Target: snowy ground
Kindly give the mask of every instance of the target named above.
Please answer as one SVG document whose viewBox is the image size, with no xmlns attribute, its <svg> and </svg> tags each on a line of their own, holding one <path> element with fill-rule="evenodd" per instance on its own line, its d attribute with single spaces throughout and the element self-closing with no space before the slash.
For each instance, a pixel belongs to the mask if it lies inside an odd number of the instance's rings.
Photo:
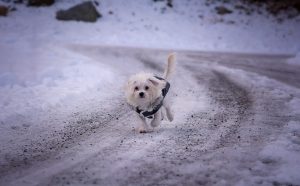
<svg viewBox="0 0 300 186">
<path fill-rule="evenodd" d="M 280 24 L 262 15 L 243 16 L 227 15 L 225 21 L 219 22 L 220 17 L 210 12 L 198 1 L 174 1 L 174 8 L 162 10 L 163 2 L 155 3 L 151 1 L 101 1 L 99 9 L 104 16 L 96 23 L 59 22 L 54 19 L 55 11 L 73 5 L 74 1 L 57 2 L 51 8 L 30 8 L 18 5 L 17 10 L 5 18 L 0 17 L 0 175 L 0 185 L 178 185 L 300 185 L 299 173 L 300 167 L 300 77 L 299 54 L 294 58 L 290 58 L 299 50 L 300 36 L 299 19 L 287 20 Z M 147 70 L 161 74 L 168 52 L 174 50 L 178 53 L 177 74 L 171 82 L 175 121 L 171 123 L 165 122 L 152 133 L 140 134 L 133 131 L 135 124 L 134 116 L 125 103 L 122 88 L 128 76 L 141 70 Z M 205 18 L 199 18 L 200 12 Z M 114 12 L 111 16 L 109 10 Z"/>
<path fill-rule="evenodd" d="M 100 1 L 98 8 L 103 16 L 97 23 L 85 23 L 69 22 L 67 23 L 55 20 L 55 14 L 57 10 L 69 8 L 81 0 L 69 0 L 59 1 L 51 7 L 29 8 L 22 5 L 16 5 L 17 11 L 11 12 L 7 18 L 0 17 L 0 44 L 13 45 L 20 42 L 35 45 L 42 43 L 61 43 L 65 44 L 66 42 L 102 45 L 143 47 L 150 48 L 185 49 L 211 51 L 249 52 L 262 53 L 294 53 L 299 51 L 300 35 L 300 16 L 293 19 L 287 19 L 280 23 L 261 8 L 262 15 L 254 11 L 251 16 L 238 13 L 240 12 L 229 5 L 225 6 L 235 11 L 231 14 L 225 15 L 218 15 L 213 7 L 223 4 L 218 3 L 207 6 L 205 5 L 206 1 L 191 0 L 183 1 L 178 0 L 173 2 L 173 8 L 167 7 L 165 2 L 155 2 L 151 0 L 143 1 L 128 0 Z"/>
</svg>

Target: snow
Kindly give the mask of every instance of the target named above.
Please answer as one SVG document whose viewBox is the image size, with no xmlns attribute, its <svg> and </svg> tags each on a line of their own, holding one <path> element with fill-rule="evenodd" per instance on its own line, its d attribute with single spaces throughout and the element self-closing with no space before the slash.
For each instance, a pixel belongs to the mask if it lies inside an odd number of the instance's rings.
<svg viewBox="0 0 300 186">
<path fill-rule="evenodd" d="M 22 50 L 11 47 L 0 48 L 5 54 L 2 59 L 6 63 L 1 63 L 1 72 L 0 81 L 1 87 L 0 91 L 1 95 L 0 101 L 2 104 L 1 111 L 1 118 L 4 118 L 12 113 L 19 114 L 25 113 L 27 109 L 42 110 L 49 107 L 60 107 L 64 104 L 63 100 L 71 99 L 73 95 L 80 94 L 90 91 L 89 89 L 101 87 L 106 87 L 112 83 L 115 79 L 113 75 L 113 71 L 107 67 L 101 64 L 90 63 L 88 59 L 79 55 L 66 51 L 62 51 L 56 46 L 46 46 L 34 48 L 27 47 Z M 110 93 L 103 91 L 99 92 L 100 94 Z"/>
<path fill-rule="evenodd" d="M 285 20 L 284 22 L 280 23 L 271 18 L 266 16 L 266 11 L 261 14 L 254 13 L 250 16 L 244 15 L 240 15 L 236 9 L 233 14 L 221 16 L 216 14 L 213 6 L 209 7 L 205 6 L 205 1 L 174 1 L 174 8 L 165 7 L 165 2 L 141 1 L 117 1 L 101 1 L 98 8 L 103 17 L 95 23 L 69 22 L 64 22 L 55 20 L 55 12 L 60 9 L 64 9 L 70 7 L 80 1 L 60 1 L 48 8 L 30 8 L 21 6 L 17 6 L 17 11 L 11 12 L 7 18 L 1 18 L 0 24 L 1 32 L 1 38 L 0 42 L 5 45 L 12 44 L 17 41 L 31 43 L 42 41 L 48 43 L 66 42 L 95 44 L 100 45 L 129 46 L 152 48 L 182 49 L 189 50 L 242 52 L 253 53 L 295 53 L 299 47 L 300 39 L 300 29 L 299 18 Z M 110 10 L 114 13 L 109 14 Z"/>
<path fill-rule="evenodd" d="M 291 99 L 289 103 L 289 108 L 290 106 L 291 110 L 290 112 L 296 115 L 300 114 L 300 99 L 298 98 L 294 98 L 292 99 Z"/>
<path fill-rule="evenodd" d="M 279 167 L 273 171 L 273 175 L 268 178 L 263 178 L 267 180 L 272 180 L 279 183 L 284 184 L 296 185 L 300 183 L 299 173 L 300 167 L 300 158 L 299 154 L 300 148 L 300 122 L 292 121 L 285 127 L 282 135 L 274 141 L 269 144 L 261 151 L 260 156 L 260 161 L 266 164 L 274 164 Z M 284 164 L 284 166 L 281 165 Z"/>
</svg>

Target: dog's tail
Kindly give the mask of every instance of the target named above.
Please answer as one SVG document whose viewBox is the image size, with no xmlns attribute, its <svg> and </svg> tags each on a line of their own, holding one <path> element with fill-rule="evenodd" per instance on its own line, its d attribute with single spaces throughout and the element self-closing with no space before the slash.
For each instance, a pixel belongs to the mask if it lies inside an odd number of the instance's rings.
<svg viewBox="0 0 300 186">
<path fill-rule="evenodd" d="M 170 53 L 172 54 L 169 54 L 167 63 L 164 73 L 163 78 L 167 80 L 169 79 L 172 73 L 174 73 L 175 69 L 175 64 L 176 54 L 174 53 Z"/>
</svg>

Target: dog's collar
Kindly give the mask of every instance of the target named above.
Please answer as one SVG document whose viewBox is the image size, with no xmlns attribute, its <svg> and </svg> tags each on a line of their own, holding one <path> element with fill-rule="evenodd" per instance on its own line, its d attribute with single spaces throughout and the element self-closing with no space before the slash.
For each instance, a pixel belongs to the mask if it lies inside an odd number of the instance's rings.
<svg viewBox="0 0 300 186">
<path fill-rule="evenodd" d="M 153 109 L 149 111 L 147 110 L 142 110 L 137 107 L 135 109 L 136 112 L 140 115 L 146 118 L 152 119 L 154 114 L 160 109 L 163 104 L 163 101 L 168 92 L 170 87 L 170 83 L 168 82 L 164 79 L 160 77 L 156 76 L 153 76 L 156 78 L 160 80 L 166 81 L 166 85 L 162 90 L 162 99 L 161 97 L 160 101 L 155 101 L 159 103 L 154 104 Z"/>
</svg>

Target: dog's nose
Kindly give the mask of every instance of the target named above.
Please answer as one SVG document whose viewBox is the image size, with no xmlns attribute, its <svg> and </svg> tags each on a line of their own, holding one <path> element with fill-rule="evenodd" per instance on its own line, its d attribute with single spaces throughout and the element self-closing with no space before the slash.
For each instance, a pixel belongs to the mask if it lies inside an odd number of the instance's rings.
<svg viewBox="0 0 300 186">
<path fill-rule="evenodd" d="M 140 92 L 139 95 L 142 99 L 144 96 L 144 92 Z"/>
</svg>

